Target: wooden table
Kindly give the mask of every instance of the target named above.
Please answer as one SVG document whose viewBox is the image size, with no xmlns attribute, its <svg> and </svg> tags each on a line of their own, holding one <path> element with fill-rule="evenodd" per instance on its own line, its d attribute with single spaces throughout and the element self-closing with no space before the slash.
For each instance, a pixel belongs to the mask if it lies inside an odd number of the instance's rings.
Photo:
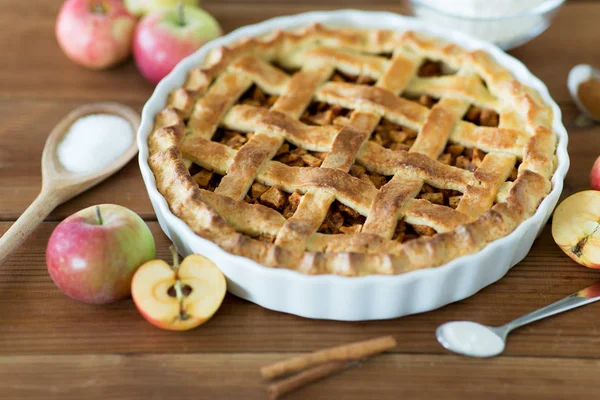
<svg viewBox="0 0 600 400">
<path fill-rule="evenodd" d="M 432 312 L 386 321 L 352 323 L 310 320 L 269 311 L 228 294 L 218 314 L 202 328 L 180 334 L 159 330 L 142 319 L 129 299 L 102 308 L 85 305 L 67 298 L 54 286 L 46 270 L 44 252 L 49 235 L 60 220 L 78 210 L 99 203 L 114 202 L 133 209 L 147 221 L 156 238 L 159 256 L 168 259 L 168 243 L 155 218 L 135 160 L 111 179 L 58 208 L 0 271 L 0 398 L 81 399 L 85 398 L 164 399 L 169 398 L 264 399 L 265 387 L 258 376 L 258 367 L 292 355 L 347 342 L 390 334 L 399 340 L 395 351 L 290 395 L 289 399 L 437 398 L 444 399 L 502 398 L 545 399 L 596 396 L 600 378 L 600 302 L 523 328 L 512 335 L 505 355 L 489 360 L 468 359 L 450 354 L 435 342 L 434 330 L 441 322 L 465 318 L 488 324 L 499 324 L 556 300 L 600 279 L 600 274 L 576 265 L 553 244 L 548 225 L 527 258 L 498 282 L 470 298 Z M 154 88 L 142 79 L 131 62 L 107 72 L 89 72 L 69 62 L 58 49 L 53 32 L 55 19 L 61 0 L 1 0 L 0 5 L 0 147 L 0 234 L 6 230 L 36 196 L 40 186 L 40 156 L 47 133 L 68 111 L 81 104 L 102 100 L 121 101 L 140 110 Z M 546 84 L 561 107 L 570 138 L 569 149 L 572 163 L 563 195 L 587 188 L 590 167 L 600 151 L 600 126 L 581 130 L 572 124 L 577 112 L 569 97 L 565 82 L 569 67 L 582 62 L 600 64 L 600 1 L 568 1 L 547 33 L 510 53 L 524 62 Z M 305 0 L 300 2 L 269 0 L 205 0 L 203 5 L 217 17 L 226 31 L 274 16 L 310 10 L 351 7 L 405 12 L 405 4 L 395 0 Z"/>
</svg>

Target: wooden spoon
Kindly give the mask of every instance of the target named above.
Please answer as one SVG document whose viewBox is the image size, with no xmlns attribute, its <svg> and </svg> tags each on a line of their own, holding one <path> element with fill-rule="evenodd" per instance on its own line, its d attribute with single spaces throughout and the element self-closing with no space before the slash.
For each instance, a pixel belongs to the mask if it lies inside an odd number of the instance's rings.
<svg viewBox="0 0 600 400">
<path fill-rule="evenodd" d="M 54 208 L 102 181 L 120 169 L 131 160 L 138 150 L 135 138 L 140 122 L 140 117 L 138 113 L 127 106 L 115 103 L 93 103 L 76 108 L 57 124 L 50 134 L 45 144 L 42 156 L 42 188 L 40 194 L 20 217 L 0 239 L 0 266 L 4 263 L 13 251 L 17 249 Z M 131 146 L 115 161 L 104 168 L 95 172 L 83 173 L 72 172 L 65 169 L 59 161 L 57 153 L 58 145 L 73 123 L 80 118 L 91 114 L 111 114 L 119 116 L 125 119 L 131 124 L 134 135 Z"/>
</svg>

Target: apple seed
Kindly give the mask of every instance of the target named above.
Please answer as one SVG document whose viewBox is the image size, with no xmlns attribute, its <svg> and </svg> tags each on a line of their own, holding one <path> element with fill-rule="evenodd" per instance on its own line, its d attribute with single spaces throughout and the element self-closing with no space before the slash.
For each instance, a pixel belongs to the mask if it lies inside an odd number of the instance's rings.
<svg viewBox="0 0 600 400">
<path fill-rule="evenodd" d="M 585 236 L 587 237 L 582 238 L 571 250 L 576 257 L 581 257 L 582 255 L 583 247 L 587 241 L 589 236 Z"/>
<path fill-rule="evenodd" d="M 96 216 L 98 224 L 99 225 L 103 225 L 103 220 L 101 215 L 100 206 L 96 206 L 95 213 L 96 211 Z"/>
<path fill-rule="evenodd" d="M 589 234 L 582 238 L 571 250 L 576 257 L 581 257 L 583 253 L 583 248 L 584 246 L 587 242 L 590 236 L 592 236 L 597 232 L 600 227 L 600 221 L 598 221 L 596 226 L 594 230 Z"/>
</svg>

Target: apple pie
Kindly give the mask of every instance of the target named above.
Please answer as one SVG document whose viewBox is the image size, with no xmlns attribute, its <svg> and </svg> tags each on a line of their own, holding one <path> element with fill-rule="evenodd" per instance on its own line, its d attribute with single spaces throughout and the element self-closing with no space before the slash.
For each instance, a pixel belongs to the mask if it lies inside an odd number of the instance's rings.
<svg viewBox="0 0 600 400">
<path fill-rule="evenodd" d="M 292 269 L 307 274 L 335 274 L 349 276 L 402 273 L 413 270 L 438 266 L 475 251 L 508 234 L 533 214 L 549 192 L 556 163 L 556 135 L 552 129 L 552 110 L 534 90 L 518 82 L 507 69 L 482 50 L 468 51 L 456 45 L 411 31 L 341 29 L 315 25 L 293 31 L 277 31 L 267 37 L 252 38 L 212 51 L 203 65 L 191 70 L 184 85 L 171 93 L 166 107 L 157 115 L 149 140 L 149 162 L 159 190 L 173 212 L 196 233 L 228 251 L 270 267 Z"/>
</svg>

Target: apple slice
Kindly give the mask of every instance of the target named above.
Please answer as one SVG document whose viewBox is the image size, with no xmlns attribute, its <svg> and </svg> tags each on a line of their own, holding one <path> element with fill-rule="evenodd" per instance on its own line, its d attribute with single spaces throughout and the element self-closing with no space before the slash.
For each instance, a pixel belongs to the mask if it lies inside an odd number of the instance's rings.
<svg viewBox="0 0 600 400">
<path fill-rule="evenodd" d="M 187 330 L 199 326 L 211 318 L 221 305 L 226 292 L 226 282 L 225 278 L 218 268 L 208 259 L 199 255 L 190 255 L 179 265 L 177 251 L 172 246 L 173 258 L 173 267 L 169 266 L 164 260 L 153 260 L 146 263 L 137 270 L 133 278 L 131 287 L 132 297 L 140 313 L 151 323 L 160 328 L 170 330 Z"/>
<path fill-rule="evenodd" d="M 574 194 L 563 201 L 555 210 L 552 223 L 552 234 L 555 241 L 568 256 L 578 263 L 590 268 L 600 269 L 600 191 L 588 190 Z"/>
</svg>

